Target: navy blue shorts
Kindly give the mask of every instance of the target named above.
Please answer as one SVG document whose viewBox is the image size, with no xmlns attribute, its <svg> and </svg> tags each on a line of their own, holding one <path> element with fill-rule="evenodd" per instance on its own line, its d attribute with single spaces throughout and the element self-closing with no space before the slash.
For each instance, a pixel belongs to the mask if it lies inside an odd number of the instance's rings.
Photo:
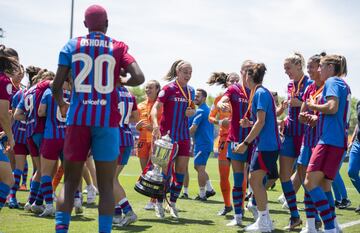
<svg viewBox="0 0 360 233">
<path fill-rule="evenodd" d="M 250 172 L 256 171 L 258 170 L 262 170 L 266 171 L 267 174 L 273 173 L 273 172 L 277 171 L 277 161 L 279 153 L 279 151 L 278 150 L 274 151 L 258 151 L 256 150 L 253 155 L 251 160 L 250 167 Z"/>
</svg>

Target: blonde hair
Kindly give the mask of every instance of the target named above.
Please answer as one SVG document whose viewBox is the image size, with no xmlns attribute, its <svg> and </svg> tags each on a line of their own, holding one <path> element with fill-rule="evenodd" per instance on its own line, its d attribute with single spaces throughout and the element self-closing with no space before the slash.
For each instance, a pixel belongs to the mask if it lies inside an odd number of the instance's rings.
<svg viewBox="0 0 360 233">
<path fill-rule="evenodd" d="M 340 55 L 327 55 L 321 58 L 321 63 L 324 64 L 332 64 L 334 67 L 334 71 L 336 76 L 341 77 L 345 77 L 347 74 L 347 64 L 346 59 L 344 56 Z"/>
<path fill-rule="evenodd" d="M 290 63 L 295 65 L 299 65 L 301 66 L 301 70 L 303 70 L 305 67 L 305 60 L 303 56 L 298 52 L 294 52 L 294 53 L 290 55 L 286 58 L 285 57 L 285 62 L 290 62 Z"/>
<path fill-rule="evenodd" d="M 188 62 L 180 59 L 180 60 L 175 61 L 172 65 L 170 69 L 166 75 L 165 75 L 164 79 L 167 81 L 171 81 L 175 79 L 177 75 L 176 73 L 180 70 L 182 66 L 186 65 L 190 65 L 190 66 L 192 65 Z"/>
</svg>

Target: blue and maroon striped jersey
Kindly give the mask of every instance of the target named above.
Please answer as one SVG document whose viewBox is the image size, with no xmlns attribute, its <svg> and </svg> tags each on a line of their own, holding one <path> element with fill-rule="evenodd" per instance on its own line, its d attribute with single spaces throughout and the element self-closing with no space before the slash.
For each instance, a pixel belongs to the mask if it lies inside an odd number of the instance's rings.
<svg viewBox="0 0 360 233">
<path fill-rule="evenodd" d="M 309 125 L 304 125 L 304 130 L 303 145 L 309 147 L 315 147 L 319 139 L 319 136 L 317 127 L 312 127 Z M 316 82 L 314 82 L 308 86 L 305 91 L 303 97 L 302 101 L 305 102 L 313 95 L 318 91 L 320 87 L 316 86 Z M 320 94 L 316 97 L 316 101 L 321 104 L 321 94 L 323 93 L 318 93 Z M 318 112 L 314 113 L 313 111 L 309 110 L 308 111 L 309 113 L 319 115 L 319 113 Z"/>
<path fill-rule="evenodd" d="M 290 136 L 299 136 L 303 135 L 304 131 L 304 125 L 300 123 L 298 118 L 300 111 L 300 107 L 291 107 L 289 106 L 288 110 L 288 114 L 285 123 L 284 134 Z M 297 98 L 302 101 L 302 98 L 305 91 L 308 85 L 310 85 L 312 82 L 309 77 L 305 76 L 304 75 L 303 81 L 302 79 L 301 83 L 291 81 L 288 85 L 287 89 L 288 91 L 288 98 L 289 102 L 291 98 Z"/>
<path fill-rule="evenodd" d="M 15 142 L 18 143 L 22 144 L 26 144 L 26 121 L 20 121 L 14 120 L 12 127 L 12 130 L 14 137 Z M 22 90 L 18 90 L 14 96 L 13 95 L 11 106 L 14 110 L 17 107 L 21 99 L 24 95 L 24 91 Z"/>
<path fill-rule="evenodd" d="M 120 132 L 120 146 L 132 146 L 134 145 L 134 141 L 133 137 L 132 132 L 129 126 L 129 122 L 131 114 L 133 111 L 137 111 L 137 103 L 135 97 L 128 91 L 126 87 L 122 86 L 118 87 L 117 86 L 117 90 L 119 98 L 119 102 L 118 107 L 120 114 L 119 130 Z"/>
<path fill-rule="evenodd" d="M 34 133 L 42 133 L 44 132 L 46 117 L 38 117 L 38 110 L 42 96 L 46 89 L 49 88 L 50 81 L 46 80 L 38 83 L 33 86 L 25 92 L 18 105 L 17 108 L 23 110 L 26 116 L 27 131 L 26 132 L 27 137 L 31 137 Z"/>
<path fill-rule="evenodd" d="M 53 94 L 50 88 L 48 88 L 44 93 L 41 100 L 41 104 L 46 105 L 46 120 L 44 134 L 44 138 L 47 139 L 64 139 L 65 135 L 66 122 L 66 118 L 63 118 L 59 109 L 58 105 L 53 96 Z M 70 94 L 65 91 L 64 92 L 64 98 L 65 100 L 69 98 L 68 94 Z"/>
<path fill-rule="evenodd" d="M 71 68 L 74 85 L 71 97 L 70 106 L 67 115 L 67 125 L 91 126 L 102 127 L 118 127 L 120 116 L 118 109 L 118 94 L 116 90 L 116 82 L 119 78 L 121 68 L 126 69 L 128 65 L 135 61 L 133 57 L 127 53 L 128 47 L 125 43 L 117 41 L 100 32 L 92 32 L 88 35 L 71 39 L 60 52 L 58 65 Z"/>
<path fill-rule="evenodd" d="M 163 110 L 160 122 L 160 131 L 163 136 L 169 132 L 173 141 L 189 140 L 190 138 L 188 117 L 185 116 L 185 112 L 189 104 L 188 100 L 184 97 L 178 85 L 174 82 L 170 82 L 170 83 L 164 86 L 160 92 L 158 96 L 157 101 L 163 103 Z M 193 101 L 195 97 L 195 92 L 193 88 L 188 85 L 186 87 L 182 87 L 184 91 L 187 97 L 190 91 L 191 101 Z"/>
<path fill-rule="evenodd" d="M 338 111 L 334 114 L 328 114 L 320 113 L 319 118 L 319 122 L 318 126 L 320 131 L 320 136 L 318 144 L 323 144 L 330 145 L 343 148 L 347 148 L 348 132 L 349 122 L 350 118 L 351 102 L 351 91 L 349 87 L 343 79 L 339 77 L 331 77 L 326 80 L 322 95 L 324 102 L 326 102 L 327 98 L 334 97 L 338 100 Z"/>
<path fill-rule="evenodd" d="M 248 108 L 248 99 L 250 95 L 250 89 L 246 88 L 244 90 L 243 86 L 237 83 L 228 87 L 224 94 L 226 96 L 229 98 L 232 109 L 231 124 L 230 122 L 229 133 L 227 140 L 234 142 L 241 142 L 245 139 L 249 132 L 250 132 L 251 128 L 241 128 L 239 121 L 244 118 Z M 249 118 L 251 116 L 246 116 Z"/>
</svg>

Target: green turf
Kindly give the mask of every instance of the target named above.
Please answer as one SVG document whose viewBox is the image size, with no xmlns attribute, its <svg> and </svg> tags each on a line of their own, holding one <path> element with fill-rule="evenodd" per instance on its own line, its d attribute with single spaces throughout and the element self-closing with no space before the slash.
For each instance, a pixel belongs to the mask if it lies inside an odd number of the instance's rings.
<svg viewBox="0 0 360 233">
<path fill-rule="evenodd" d="M 177 206 L 180 210 L 180 220 L 175 220 L 167 216 L 166 218 L 161 220 L 155 217 L 154 211 L 145 211 L 143 208 L 149 200 L 133 190 L 134 184 L 137 179 L 140 172 L 140 166 L 137 158 L 132 157 L 129 162 L 129 165 L 124 169 L 123 174 L 120 178 L 121 182 L 124 186 L 131 204 L 138 217 L 138 221 L 132 225 L 124 228 L 114 228 L 113 232 L 121 231 L 124 232 L 139 232 L 143 231 L 152 232 L 194 232 L 198 233 L 207 232 L 242 232 L 243 227 L 225 227 L 226 223 L 232 218 L 232 214 L 225 217 L 216 216 L 216 213 L 223 207 L 222 198 L 219 187 L 219 179 L 216 159 L 210 159 L 207 170 L 218 194 L 205 203 L 193 200 L 178 200 Z M 54 219 L 37 217 L 33 214 L 24 212 L 23 210 L 11 210 L 5 207 L 0 213 L 0 232 L 24 232 L 28 233 L 37 232 L 54 232 Z M 338 221 L 342 223 L 360 220 L 360 215 L 354 212 L 355 207 L 360 204 L 359 195 L 351 183 L 346 173 L 347 167 L 347 163 L 345 163 L 341 171 L 352 203 L 351 207 L 345 210 L 337 210 Z M 97 232 L 97 210 L 94 206 L 86 208 L 83 216 L 72 216 L 72 219 L 69 232 Z M 288 211 L 281 209 L 281 205 L 277 203 L 277 198 L 281 193 L 281 187 L 278 181 L 274 190 L 268 192 L 270 203 L 270 214 L 275 223 L 276 229 L 274 232 L 282 232 L 282 228 L 286 225 L 289 217 Z M 193 166 L 193 159 L 190 162 L 190 195 L 193 199 L 197 194 L 198 190 L 196 176 Z M 344 229 L 344 232 L 360 233 L 360 225 L 357 225 Z M 246 211 L 243 224 L 247 225 L 253 221 L 250 213 Z M 18 200 L 24 204 L 27 196 L 27 192 L 18 192 Z M 305 216 L 303 210 L 304 206 L 301 202 L 299 206 L 302 219 L 305 220 Z M 303 192 L 299 191 L 298 196 L 298 200 L 302 200 Z"/>
</svg>

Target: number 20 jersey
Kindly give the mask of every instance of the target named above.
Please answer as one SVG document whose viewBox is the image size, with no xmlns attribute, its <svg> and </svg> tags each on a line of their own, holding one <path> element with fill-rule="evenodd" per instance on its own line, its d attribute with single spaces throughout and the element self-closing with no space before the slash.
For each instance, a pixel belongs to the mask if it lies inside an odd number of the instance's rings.
<svg viewBox="0 0 360 233">
<path fill-rule="evenodd" d="M 59 57 L 59 66 L 66 66 L 71 68 L 71 73 L 74 84 L 71 97 L 70 106 L 67 115 L 67 125 L 89 126 L 102 127 L 119 127 L 120 115 L 118 108 L 118 95 L 116 89 L 116 82 L 119 78 L 121 68 L 126 69 L 128 65 L 135 61 L 133 57 L 127 53 L 128 46 L 122 42 L 117 41 L 100 32 L 92 32 L 88 35 L 71 39 L 64 47 L 61 51 Z"/>
</svg>

